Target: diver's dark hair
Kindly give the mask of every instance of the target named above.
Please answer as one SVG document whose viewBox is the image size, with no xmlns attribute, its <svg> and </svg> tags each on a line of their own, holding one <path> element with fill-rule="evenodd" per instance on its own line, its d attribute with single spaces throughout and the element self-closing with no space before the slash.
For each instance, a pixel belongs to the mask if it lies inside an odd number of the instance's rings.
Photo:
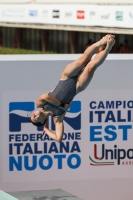
<svg viewBox="0 0 133 200">
<path fill-rule="evenodd" d="M 45 124 L 47 120 L 46 118 L 43 123 L 39 122 L 34 122 L 31 120 L 31 116 L 29 119 L 32 124 L 38 127 L 45 125 Z"/>
</svg>

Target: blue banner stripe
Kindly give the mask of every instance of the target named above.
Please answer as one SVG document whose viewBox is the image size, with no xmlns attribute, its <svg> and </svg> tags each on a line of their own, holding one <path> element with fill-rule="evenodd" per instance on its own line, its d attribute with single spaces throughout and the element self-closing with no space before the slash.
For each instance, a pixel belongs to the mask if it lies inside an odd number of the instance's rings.
<svg viewBox="0 0 133 200">
<path fill-rule="evenodd" d="M 33 111 L 34 109 L 34 102 L 10 102 L 9 107 L 9 112 L 10 112 L 14 110 L 18 110 L 29 111 Z"/>
</svg>

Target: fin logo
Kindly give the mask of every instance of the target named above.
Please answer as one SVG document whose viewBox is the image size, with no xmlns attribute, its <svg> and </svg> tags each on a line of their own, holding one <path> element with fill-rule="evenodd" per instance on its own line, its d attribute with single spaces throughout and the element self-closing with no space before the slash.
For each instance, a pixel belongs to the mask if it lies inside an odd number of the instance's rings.
<svg viewBox="0 0 133 200">
<path fill-rule="evenodd" d="M 20 132 L 21 130 L 21 124 L 24 123 L 32 123 L 29 121 L 29 117 L 27 115 L 28 112 L 30 111 L 30 112 L 34 111 L 35 107 L 35 103 L 33 102 L 10 102 L 9 105 L 9 131 L 12 132 Z M 68 124 L 69 124 L 69 126 L 75 130 L 80 130 L 81 128 L 81 102 L 79 101 L 73 101 L 72 100 L 71 105 L 70 109 L 67 112 L 67 116 L 64 117 L 64 121 Z M 53 120 L 51 120 L 51 129 L 54 130 L 55 130 L 55 126 L 53 122 Z M 37 127 L 38 132 L 43 130 L 43 126 L 41 127 Z"/>
<path fill-rule="evenodd" d="M 81 128 L 81 101 L 72 101 L 71 104 L 71 106 L 69 110 L 67 110 L 67 113 L 65 117 L 64 116 L 64 120 L 68 125 L 69 123 L 69 126 L 75 130 L 80 130 Z M 54 130 L 55 130 L 55 127 L 52 119 L 51 124 L 51 129 Z"/>
<path fill-rule="evenodd" d="M 24 123 L 30 123 L 29 118 L 30 117 L 24 117 L 27 116 L 27 112 L 32 112 L 34 110 L 35 106 L 34 102 L 10 102 L 9 105 L 9 131 L 12 132 L 20 132 L 21 130 L 21 124 Z M 21 116 L 20 114 L 21 112 Z"/>
</svg>

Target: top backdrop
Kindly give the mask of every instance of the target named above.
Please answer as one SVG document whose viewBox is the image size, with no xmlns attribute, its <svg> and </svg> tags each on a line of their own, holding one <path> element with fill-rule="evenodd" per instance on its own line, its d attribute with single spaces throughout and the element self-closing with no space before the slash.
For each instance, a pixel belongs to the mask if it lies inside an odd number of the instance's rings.
<svg viewBox="0 0 133 200">
<path fill-rule="evenodd" d="M 47 24 L 53 24 L 70 25 L 91 26 L 101 26 L 110 27 L 129 28 L 133 28 L 133 6 L 124 5 L 124 6 L 115 6 L 107 5 L 109 6 L 99 5 L 88 5 L 90 4 L 85 5 L 79 4 L 75 5 L 71 5 L 67 4 L 66 5 L 42 4 L 22 4 L 16 5 L 18 4 L 1 4 L 0 7 L 0 22 L 21 23 Z"/>
</svg>

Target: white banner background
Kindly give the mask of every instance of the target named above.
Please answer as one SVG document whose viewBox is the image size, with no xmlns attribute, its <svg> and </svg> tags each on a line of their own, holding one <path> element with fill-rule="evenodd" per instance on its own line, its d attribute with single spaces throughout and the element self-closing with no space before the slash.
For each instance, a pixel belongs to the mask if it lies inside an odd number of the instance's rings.
<svg viewBox="0 0 133 200">
<path fill-rule="evenodd" d="M 87 4 L 87 5 L 82 4 L 72 5 L 68 4 L 64 5 L 58 4 L 59 5 L 49 4 L 24 4 L 20 5 L 14 4 L 1 4 L 0 7 L 0 22 L 19 23 L 24 23 L 45 24 L 55 24 L 70 25 L 91 26 L 97 26 L 114 27 L 129 28 L 133 28 L 133 6 L 126 5 L 124 6 L 118 6 L 91 5 Z"/>
<path fill-rule="evenodd" d="M 127 199 L 132 200 L 133 193 L 132 188 L 133 171 L 132 169 L 133 165 L 117 165 L 117 161 L 109 158 L 108 160 L 103 159 L 101 162 L 107 161 L 116 163 L 112 166 L 91 166 L 90 164 L 89 155 L 96 161 L 100 162 L 94 158 L 94 144 L 98 144 L 98 151 L 97 156 L 101 157 L 101 145 L 105 143 L 106 149 L 114 149 L 114 145 L 117 145 L 117 148 L 128 149 L 132 149 L 133 134 L 132 129 L 128 131 L 128 139 L 125 141 L 122 140 L 122 130 L 116 130 L 117 138 L 113 141 L 109 142 L 104 139 L 104 136 L 108 136 L 111 138 L 112 136 L 103 132 L 95 137 L 103 138 L 101 142 L 90 142 L 90 132 L 89 130 L 91 125 L 102 126 L 102 131 L 106 125 L 112 125 L 117 128 L 120 125 L 132 125 L 132 117 L 130 122 L 114 122 L 104 123 L 104 116 L 101 123 L 97 123 L 97 116 L 95 116 L 95 120 L 93 124 L 89 122 L 89 113 L 90 109 L 89 104 L 92 100 L 98 102 L 114 101 L 118 100 L 123 101 L 128 101 L 133 100 L 133 81 L 132 77 L 133 71 L 133 59 L 132 55 L 109 55 L 106 61 L 97 70 L 92 81 L 87 89 L 83 92 L 76 96 L 74 100 L 81 101 L 81 130 L 77 132 L 81 132 L 81 139 L 78 143 L 81 150 L 79 154 L 81 158 L 81 166 L 76 169 L 69 169 L 64 159 L 63 163 L 63 167 L 61 170 L 57 170 L 57 161 L 50 170 L 44 171 L 39 168 L 36 170 L 28 172 L 24 169 L 21 171 L 17 171 L 16 169 L 12 172 L 9 171 L 9 166 L 8 162 L 9 156 L 9 142 L 8 135 L 11 134 L 9 130 L 9 103 L 14 101 L 19 102 L 31 101 L 35 102 L 37 97 L 43 93 L 50 91 L 58 82 L 62 71 L 66 65 L 79 57 L 79 55 L 44 55 L 42 56 L 0 56 L 0 99 L 1 103 L 0 108 L 1 121 L 0 126 L 0 148 L 1 146 L 0 157 L 1 162 L 0 167 L 0 189 L 7 191 L 14 191 L 55 189 L 60 188 L 75 195 L 87 200 L 88 198 L 95 200 L 99 198 L 105 200 L 120 199 L 124 200 Z M 21 132 L 16 133 L 18 134 L 28 133 L 37 133 L 36 128 L 30 124 L 23 124 Z M 133 117 L 132 109 L 125 108 L 120 107 L 122 118 L 126 118 L 126 114 L 127 110 L 131 110 L 131 116 Z M 65 133 L 74 132 L 65 122 Z M 116 109 L 111 109 L 116 117 Z M 126 158 L 121 161 L 130 161 Z M 105 109 L 106 114 L 109 109 Z M 13 155 L 17 154 L 14 150 Z M 49 81 L 50 78 L 53 81 Z M 19 111 L 21 116 L 22 113 Z M 24 114 L 26 117 L 26 112 Z"/>
</svg>

